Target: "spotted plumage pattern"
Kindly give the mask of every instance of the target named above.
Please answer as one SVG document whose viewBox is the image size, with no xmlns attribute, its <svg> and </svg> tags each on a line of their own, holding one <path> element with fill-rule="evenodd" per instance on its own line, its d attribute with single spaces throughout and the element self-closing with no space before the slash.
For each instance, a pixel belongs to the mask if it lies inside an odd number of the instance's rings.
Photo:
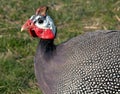
<svg viewBox="0 0 120 94">
<path fill-rule="evenodd" d="M 35 71 L 38 82 L 44 94 L 120 94 L 120 31 L 115 31 L 109 30 L 111 31 L 104 31 L 88 32 L 86 33 L 73 38 L 57 46 L 53 45 L 53 41 L 40 41 L 37 50 L 35 57 Z M 48 49 L 49 47 L 50 51 L 47 51 L 46 48 Z"/>
</svg>

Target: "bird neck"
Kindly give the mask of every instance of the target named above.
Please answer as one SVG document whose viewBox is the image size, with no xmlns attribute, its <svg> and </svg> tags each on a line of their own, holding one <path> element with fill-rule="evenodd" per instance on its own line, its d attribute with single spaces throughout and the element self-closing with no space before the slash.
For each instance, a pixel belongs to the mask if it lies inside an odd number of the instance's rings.
<svg viewBox="0 0 120 94">
<path fill-rule="evenodd" d="M 53 55 L 55 51 L 56 47 L 54 44 L 54 39 L 41 39 L 39 44 L 40 46 L 40 50 L 43 55 L 44 58 L 46 59 L 50 59 Z"/>
</svg>

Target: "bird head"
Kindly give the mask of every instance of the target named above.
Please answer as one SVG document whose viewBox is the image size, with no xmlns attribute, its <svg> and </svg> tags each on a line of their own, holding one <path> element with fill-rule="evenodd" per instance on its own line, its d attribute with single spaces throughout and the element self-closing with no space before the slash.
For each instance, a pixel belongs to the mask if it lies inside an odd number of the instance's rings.
<svg viewBox="0 0 120 94">
<path fill-rule="evenodd" d="M 36 10 L 36 14 L 31 16 L 23 25 L 21 28 L 21 31 L 27 30 L 31 36 L 36 37 L 43 39 L 54 39 L 55 37 L 55 36 L 50 28 L 46 27 L 43 25 L 46 18 L 45 15 L 41 15 L 41 14 L 45 14 L 47 10 L 47 8 L 45 7 L 40 8 L 42 7 L 39 8 Z"/>
</svg>

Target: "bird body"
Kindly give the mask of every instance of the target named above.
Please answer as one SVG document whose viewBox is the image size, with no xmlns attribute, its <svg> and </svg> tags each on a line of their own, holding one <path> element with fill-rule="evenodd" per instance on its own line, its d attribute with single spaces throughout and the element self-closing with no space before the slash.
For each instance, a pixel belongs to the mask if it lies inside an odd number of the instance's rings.
<svg viewBox="0 0 120 94">
<path fill-rule="evenodd" d="M 113 30 L 103 31 L 101 30 L 93 32 L 88 32 L 86 33 L 73 38 L 65 42 L 58 45 L 54 45 L 54 39 L 56 35 L 56 34 L 53 33 L 51 28 L 47 29 L 39 27 L 44 25 L 43 24 L 39 19 L 41 14 L 46 16 L 47 7 L 44 7 L 44 6 L 37 9 L 36 14 L 35 16 L 31 18 L 22 26 L 21 30 L 27 29 L 31 36 L 40 38 L 40 41 L 37 48 L 36 53 L 34 60 L 35 74 L 39 85 L 43 93 L 44 94 L 120 94 L 120 31 L 118 30 Z"/>
<path fill-rule="evenodd" d="M 44 94 L 119 94 L 120 92 L 120 40 L 120 31 L 97 31 L 95 32 L 88 32 L 86 33 L 73 38 L 59 45 L 55 46 L 54 44 L 54 40 L 47 40 L 41 39 L 38 46 L 35 57 L 34 62 L 35 60 L 34 66 L 35 64 L 35 73 L 39 84 Z"/>
</svg>

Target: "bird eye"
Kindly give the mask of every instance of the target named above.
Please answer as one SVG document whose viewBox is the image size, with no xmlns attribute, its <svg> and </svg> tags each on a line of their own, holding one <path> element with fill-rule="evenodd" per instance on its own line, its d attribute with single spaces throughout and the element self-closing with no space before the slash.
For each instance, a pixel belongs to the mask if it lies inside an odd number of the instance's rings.
<svg viewBox="0 0 120 94">
<path fill-rule="evenodd" d="M 43 23 L 43 19 L 39 18 L 38 21 L 38 23 L 42 24 Z"/>
</svg>

